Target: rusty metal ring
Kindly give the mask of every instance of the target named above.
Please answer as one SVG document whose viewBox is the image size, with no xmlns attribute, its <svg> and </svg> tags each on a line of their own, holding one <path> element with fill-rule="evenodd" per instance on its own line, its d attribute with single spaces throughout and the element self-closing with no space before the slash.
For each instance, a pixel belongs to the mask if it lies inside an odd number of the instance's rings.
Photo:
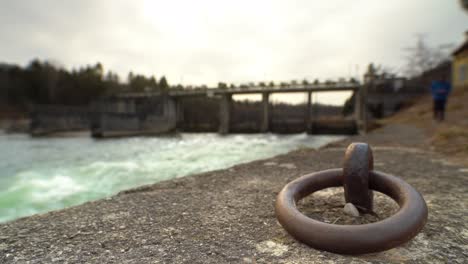
<svg viewBox="0 0 468 264">
<path fill-rule="evenodd" d="M 297 201 L 312 193 L 326 188 L 342 186 L 343 182 L 343 169 L 332 169 L 306 175 L 287 184 L 278 195 L 275 207 L 277 218 L 279 222 L 287 232 L 298 240 L 314 248 L 342 254 L 361 254 L 382 251 L 395 247 L 408 241 L 421 231 L 427 220 L 428 212 L 426 204 L 422 196 L 411 186 L 398 177 L 375 171 L 370 171 L 369 184 L 370 188 L 385 194 L 389 196 L 399 204 L 400 208 L 398 212 L 390 217 L 378 222 L 360 225 L 339 225 L 329 224 L 306 217 L 296 207 Z"/>
</svg>

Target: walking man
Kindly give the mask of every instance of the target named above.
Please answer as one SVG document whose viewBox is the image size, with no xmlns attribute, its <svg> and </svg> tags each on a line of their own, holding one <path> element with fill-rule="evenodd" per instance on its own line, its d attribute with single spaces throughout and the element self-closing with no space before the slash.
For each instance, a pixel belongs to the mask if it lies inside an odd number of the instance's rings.
<svg viewBox="0 0 468 264">
<path fill-rule="evenodd" d="M 445 110 L 447 99 L 448 96 L 451 90 L 451 86 L 449 82 L 442 78 L 438 79 L 440 80 L 436 80 L 431 83 L 431 90 L 434 103 L 433 109 L 434 113 L 434 120 L 441 121 L 443 121 L 445 117 Z"/>
</svg>

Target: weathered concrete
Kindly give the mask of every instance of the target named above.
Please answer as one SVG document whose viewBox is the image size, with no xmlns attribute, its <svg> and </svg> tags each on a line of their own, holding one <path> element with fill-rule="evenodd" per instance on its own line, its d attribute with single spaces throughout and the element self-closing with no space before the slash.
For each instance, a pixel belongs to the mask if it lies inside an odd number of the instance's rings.
<svg viewBox="0 0 468 264">
<path fill-rule="evenodd" d="M 316 93 L 320 92 L 341 91 L 359 92 L 366 85 L 361 85 L 357 83 L 346 83 L 328 84 L 297 84 L 286 87 L 262 87 L 258 86 L 246 87 L 242 87 L 230 89 L 219 89 L 215 88 L 207 89 L 174 91 L 169 91 L 167 95 L 176 100 L 183 98 L 194 97 L 211 97 L 216 96 L 220 98 L 219 117 L 219 123 L 218 132 L 221 134 L 229 134 L 233 127 L 231 115 L 232 115 L 232 95 L 258 94 L 262 95 L 262 118 L 259 122 L 259 128 L 256 132 L 266 132 L 271 131 L 270 106 L 268 101 L 270 94 L 279 93 L 306 93 L 310 96 L 312 92 Z M 162 92 L 154 93 L 125 93 L 116 96 L 120 98 L 150 98 L 160 96 Z M 300 126 L 305 128 L 299 132 L 314 130 L 310 127 L 313 125 L 308 123 L 310 119 L 310 99 L 308 105 L 308 112 L 305 117 Z M 365 106 L 365 95 L 360 97 L 362 103 L 357 106 L 361 108 Z M 365 120 L 355 120 L 365 126 L 368 122 Z M 249 133 L 253 132 L 252 129 L 240 129 Z M 299 133 L 295 129 L 287 133 Z M 366 117 L 366 115 L 356 115 L 356 117 Z M 347 133 L 346 130 L 340 133 Z"/>
<path fill-rule="evenodd" d="M 466 221 L 468 205 L 468 175 L 466 169 L 450 163 L 447 159 L 420 147 L 425 145 L 420 131 L 412 127 L 402 126 L 391 126 L 370 134 L 334 144 L 318 151 L 304 149 L 270 159 L 236 166 L 226 170 L 221 170 L 164 182 L 123 192 L 111 198 L 88 203 L 67 209 L 21 219 L 0 225 L 0 263 L 323 263 L 399 263 L 403 262 L 422 263 L 464 263 L 468 257 L 468 221 Z M 374 147 L 375 169 L 400 176 L 423 194 L 429 209 L 429 219 L 423 231 L 412 241 L 400 247 L 381 253 L 357 256 L 344 256 L 315 250 L 297 242 L 278 225 L 274 213 L 274 202 L 277 194 L 286 183 L 306 173 L 340 166 L 348 141 L 368 141 Z M 375 196 L 375 211 L 378 216 L 368 215 L 357 218 L 343 214 L 344 199 L 342 189 L 326 189 L 312 195 L 299 204 L 300 210 L 309 216 L 327 222 L 339 224 L 355 224 L 371 222 L 387 217 L 396 211 L 396 204 L 381 195 Z"/>
<path fill-rule="evenodd" d="M 90 125 L 89 118 L 90 115 L 88 107 L 55 106 L 53 105 L 35 105 L 31 111 L 30 118 L 31 120 L 29 130 L 30 134 L 34 136 L 49 135 L 49 134 L 72 131 L 77 131 L 88 130 Z"/>
<path fill-rule="evenodd" d="M 307 95 L 307 101 L 306 110 L 305 119 L 306 127 L 307 131 L 311 131 L 311 123 L 312 123 L 311 119 L 312 115 L 311 116 L 312 104 L 312 92 L 308 92 Z"/>
<path fill-rule="evenodd" d="M 148 99 L 129 98 L 105 101 L 99 102 L 95 107 L 91 124 L 91 133 L 95 137 L 130 136 L 134 135 L 157 134 L 167 133 L 175 131 L 178 119 L 177 112 L 177 105 L 174 100 L 166 96 L 162 96 Z"/>
<path fill-rule="evenodd" d="M 262 96 L 262 122 L 261 129 L 260 129 L 262 133 L 265 133 L 269 131 L 270 110 L 269 97 L 270 93 L 263 93 Z"/>
<path fill-rule="evenodd" d="M 231 95 L 240 94 L 261 94 L 265 92 L 272 94 L 273 93 L 284 93 L 313 92 L 327 92 L 334 91 L 332 92 L 347 91 L 357 91 L 361 86 L 357 83 L 345 82 L 343 83 L 329 84 L 325 83 L 319 84 L 306 84 L 308 85 L 301 84 L 289 85 L 286 87 L 279 86 L 269 87 L 255 86 L 232 88 L 228 89 L 212 88 L 188 90 L 170 90 L 168 94 L 172 97 L 187 97 L 206 96 L 211 97 L 217 95 L 223 95 L 227 94 Z M 128 93 L 120 94 L 119 97 L 145 98 L 148 97 L 160 96 L 162 92 L 145 92 L 141 93 Z"/>
<path fill-rule="evenodd" d="M 0 130 L 2 130 L 7 133 L 29 133 L 30 129 L 30 125 L 31 121 L 29 119 L 25 118 L 19 118 L 17 119 L 0 119 Z"/>
<path fill-rule="evenodd" d="M 175 101 L 176 109 L 176 126 L 177 128 L 181 127 L 184 122 L 185 118 L 184 113 L 184 109 L 182 101 L 180 99 L 176 99 Z"/>
<path fill-rule="evenodd" d="M 220 124 L 219 133 L 221 134 L 225 134 L 229 133 L 230 125 L 230 117 L 231 107 L 232 95 L 228 94 L 225 94 L 221 96 L 220 109 Z"/>
</svg>

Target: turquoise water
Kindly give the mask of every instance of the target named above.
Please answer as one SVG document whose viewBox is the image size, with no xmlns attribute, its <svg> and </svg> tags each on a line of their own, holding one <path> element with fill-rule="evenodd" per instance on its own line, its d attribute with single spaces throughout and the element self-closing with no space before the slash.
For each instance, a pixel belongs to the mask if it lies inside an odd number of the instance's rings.
<svg viewBox="0 0 468 264">
<path fill-rule="evenodd" d="M 125 189 L 191 174 L 229 167 L 233 165 L 258 159 L 270 157 L 302 147 L 319 147 L 325 144 L 343 138 L 338 136 L 309 136 L 304 134 L 282 136 L 269 134 L 220 136 L 216 134 L 183 134 L 171 137 L 142 137 L 102 140 L 97 141 L 87 137 L 33 139 L 25 135 L 12 135 L 0 134 L 0 223 L 20 217 L 62 208 L 109 196 Z"/>
</svg>

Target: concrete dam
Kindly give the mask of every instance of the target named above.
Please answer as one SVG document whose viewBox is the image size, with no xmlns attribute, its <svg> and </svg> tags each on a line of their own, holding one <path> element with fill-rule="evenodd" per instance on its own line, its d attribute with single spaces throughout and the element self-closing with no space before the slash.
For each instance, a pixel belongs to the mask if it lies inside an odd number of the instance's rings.
<svg viewBox="0 0 468 264">
<path fill-rule="evenodd" d="M 297 133 L 306 132 L 312 134 L 355 134 L 366 125 L 365 119 L 364 102 L 365 95 L 359 84 L 344 83 L 337 85 L 298 85 L 280 89 L 268 87 L 258 87 L 231 89 L 215 89 L 180 91 L 171 91 L 167 93 L 125 93 L 103 98 L 93 103 L 89 107 L 69 109 L 61 112 L 60 107 L 55 106 L 55 111 L 51 111 L 46 107 L 36 107 L 31 114 L 31 134 L 37 135 L 78 130 L 89 130 L 94 138 L 142 135 L 155 135 L 178 131 L 185 132 L 218 132 L 222 134 L 235 133 Z M 313 108 L 321 106 L 312 102 L 312 94 L 322 92 L 332 92 L 336 91 L 352 91 L 356 99 L 354 114 L 350 117 L 331 120 L 322 117 Z M 270 95 L 276 93 L 301 93 L 307 95 L 307 101 L 304 107 L 292 111 L 282 110 L 287 106 L 276 106 L 270 102 Z M 233 95 L 260 94 L 262 98 L 260 102 L 240 103 L 233 100 Z M 340 111 L 334 115 L 343 115 Z M 199 111 L 202 105 L 204 111 Z"/>
</svg>

